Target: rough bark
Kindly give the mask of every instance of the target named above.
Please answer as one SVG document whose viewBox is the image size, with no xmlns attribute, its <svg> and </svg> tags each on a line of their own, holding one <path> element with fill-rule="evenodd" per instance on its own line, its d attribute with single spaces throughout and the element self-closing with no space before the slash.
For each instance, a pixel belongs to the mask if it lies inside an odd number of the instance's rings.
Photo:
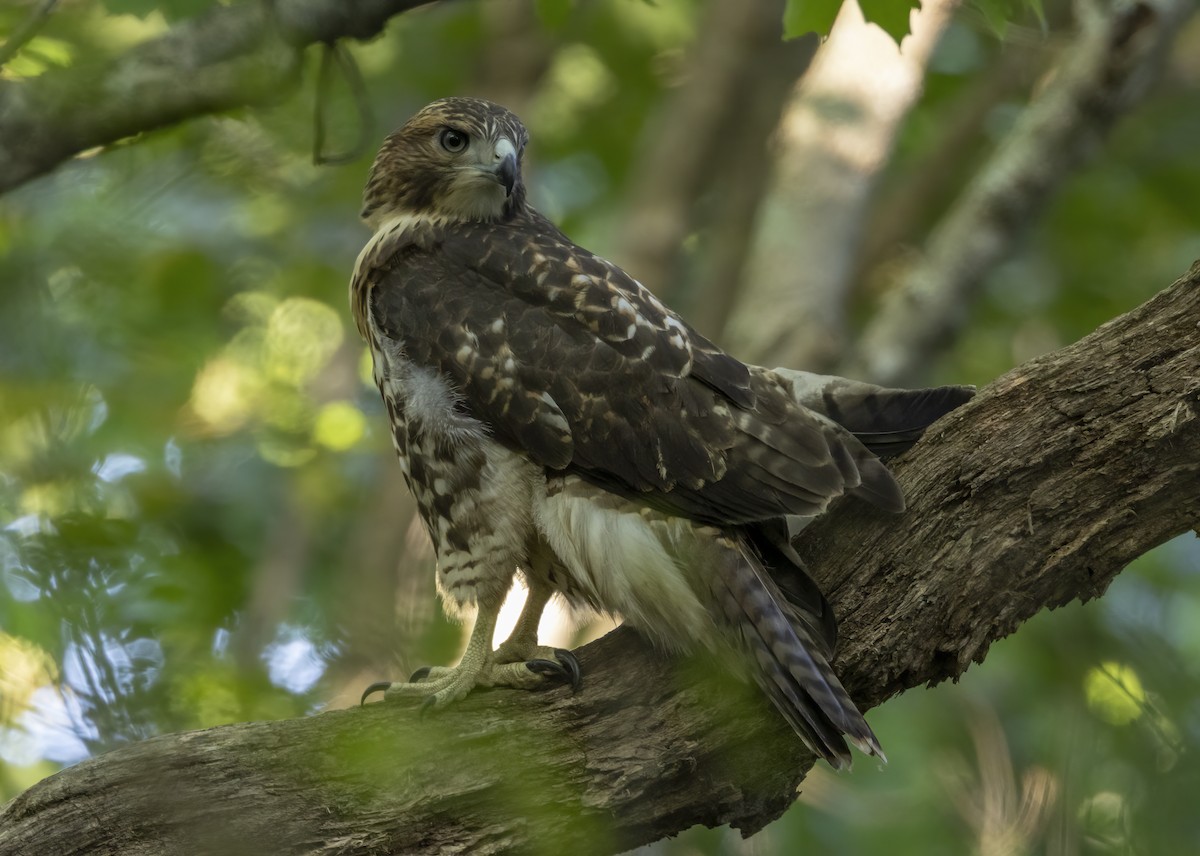
<svg viewBox="0 0 1200 856">
<path fill-rule="evenodd" d="M 99 67 L 87 63 L 27 80 L 0 80 L 0 194 L 52 169 L 80 152 L 197 116 L 277 100 L 298 84 L 302 47 L 344 38 L 369 39 L 379 34 L 391 16 L 425 4 L 429 0 L 279 0 L 216 7 Z"/>
<path fill-rule="evenodd" d="M 154 738 L 79 764 L 34 786 L 0 812 L 0 854 L 302 853 L 307 854 L 615 852 L 700 824 L 731 823 L 750 833 L 779 815 L 793 799 L 810 759 L 758 694 L 697 662 L 674 662 L 652 652 L 632 633 L 620 629 L 579 652 L 586 679 L 581 693 L 477 692 L 441 716 L 421 718 L 411 709 L 380 704 L 289 721 L 240 724 Z M 907 515 L 889 517 L 860 504 L 843 503 L 805 532 L 800 545 L 843 620 L 838 665 L 856 699 L 868 708 L 910 687 L 954 677 L 1039 609 L 1098 596 L 1128 561 L 1200 521 L 1200 261 L 1184 278 L 1145 304 L 1068 348 L 1026 363 L 990 385 L 971 403 L 943 420 L 895 468 L 911 502 Z"/>
</svg>

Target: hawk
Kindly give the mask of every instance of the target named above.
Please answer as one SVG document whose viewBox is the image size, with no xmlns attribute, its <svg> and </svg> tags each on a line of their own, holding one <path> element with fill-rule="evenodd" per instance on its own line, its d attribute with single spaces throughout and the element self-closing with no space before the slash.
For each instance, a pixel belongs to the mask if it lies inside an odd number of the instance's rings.
<svg viewBox="0 0 1200 856">
<path fill-rule="evenodd" d="M 515 114 L 486 100 L 450 98 L 432 102 L 386 139 L 371 168 L 361 216 L 375 232 L 357 259 L 349 293 L 355 322 L 370 348 L 400 466 L 436 550 L 438 591 L 451 614 L 476 609 L 473 630 L 459 666 L 420 669 L 409 682 L 375 683 L 363 695 L 383 689 L 385 699 L 416 698 L 441 708 L 480 686 L 537 687 L 557 680 L 579 685 L 579 668 L 571 653 L 538 645 L 537 626 L 549 597 L 620 616 L 666 652 L 737 651 L 748 672 L 808 746 L 838 769 L 851 761 L 847 740 L 867 754 L 883 757 L 879 742 L 830 667 L 837 631 L 831 608 L 790 544 L 788 527 L 821 513 L 833 498 L 848 493 L 896 513 L 905 507 L 900 489 L 878 456 L 910 446 L 933 420 L 971 397 L 967 386 L 901 392 L 832 377 L 746 365 L 709 342 L 619 267 L 577 245 L 527 203 L 520 166 L 529 134 Z M 511 637 L 493 651 L 497 613 L 518 572 L 528 585 L 528 598 Z"/>
</svg>

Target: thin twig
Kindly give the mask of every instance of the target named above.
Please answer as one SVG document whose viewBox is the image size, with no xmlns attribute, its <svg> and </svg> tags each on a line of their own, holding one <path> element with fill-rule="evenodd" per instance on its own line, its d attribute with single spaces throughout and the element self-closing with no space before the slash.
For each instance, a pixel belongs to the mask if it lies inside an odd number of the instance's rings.
<svg viewBox="0 0 1200 856">
<path fill-rule="evenodd" d="M 22 22 L 0 48 L 0 69 L 9 62 L 28 42 L 34 38 L 56 7 L 58 0 L 42 0 L 26 20 Z"/>
<path fill-rule="evenodd" d="M 366 153 L 374 131 L 374 118 L 366 85 L 356 61 L 346 46 L 339 41 L 325 44 L 322 48 L 318 74 L 317 95 L 314 107 L 313 158 L 314 165 L 339 165 L 353 162 Z M 330 108 L 332 71 L 335 65 L 340 72 L 350 91 L 355 107 L 357 119 L 357 132 L 354 143 L 343 151 L 334 153 L 326 152 L 326 114 Z"/>
<path fill-rule="evenodd" d="M 0 194 L 50 170 L 80 152 L 192 118 L 256 104 L 276 103 L 300 84 L 300 48 L 347 38 L 366 39 L 378 34 L 391 17 L 424 4 L 427 0 L 275 0 L 273 4 L 247 3 L 211 7 L 207 12 L 174 25 L 165 34 L 136 46 L 103 66 L 90 65 L 59 69 L 25 80 L 0 80 Z"/>
</svg>

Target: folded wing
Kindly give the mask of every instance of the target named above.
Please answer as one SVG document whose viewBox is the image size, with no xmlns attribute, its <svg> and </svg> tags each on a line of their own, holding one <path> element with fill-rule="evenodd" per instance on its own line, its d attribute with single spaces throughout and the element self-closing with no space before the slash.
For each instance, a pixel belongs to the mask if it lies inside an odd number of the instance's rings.
<svg viewBox="0 0 1200 856">
<path fill-rule="evenodd" d="M 832 498 L 848 491 L 894 511 L 904 504 L 891 474 L 861 442 L 830 418 L 804 406 L 776 376 L 745 366 L 703 339 L 618 268 L 569 242 L 548 224 L 532 237 L 527 229 L 510 234 L 501 226 L 460 225 L 408 231 L 394 248 L 380 248 L 377 265 L 359 272 L 370 279 L 370 307 L 375 325 L 412 362 L 442 371 L 462 395 L 461 406 L 505 441 L 551 469 L 575 471 L 597 484 L 707 522 L 734 525 L 788 515 L 811 516 L 821 512 Z"/>
</svg>

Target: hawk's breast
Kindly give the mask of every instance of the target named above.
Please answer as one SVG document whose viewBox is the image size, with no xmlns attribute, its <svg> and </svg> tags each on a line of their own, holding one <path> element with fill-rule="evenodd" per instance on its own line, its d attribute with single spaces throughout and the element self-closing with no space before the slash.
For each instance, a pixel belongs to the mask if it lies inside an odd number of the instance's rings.
<svg viewBox="0 0 1200 856">
<path fill-rule="evenodd" d="M 391 421 L 392 438 L 404 475 L 438 557 L 438 586 L 451 612 L 475 602 L 483 587 L 507 587 L 509 577 L 493 573 L 497 561 L 511 568 L 523 561 L 532 531 L 531 496 L 535 482 L 541 478 L 541 468 L 492 439 L 483 424 L 462 410 L 459 395 L 450 381 L 435 370 L 409 362 L 396 344 L 378 334 L 372 343 L 376 378 Z"/>
</svg>

